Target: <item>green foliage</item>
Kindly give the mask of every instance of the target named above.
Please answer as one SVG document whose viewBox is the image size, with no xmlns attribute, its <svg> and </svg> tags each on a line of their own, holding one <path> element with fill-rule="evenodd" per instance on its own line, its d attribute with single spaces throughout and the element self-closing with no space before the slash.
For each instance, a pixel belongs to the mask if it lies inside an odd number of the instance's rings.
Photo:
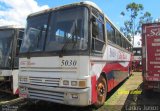
<svg viewBox="0 0 160 111">
<path fill-rule="evenodd" d="M 143 10 L 144 8 L 142 4 L 138 4 L 134 2 L 132 3 L 131 3 L 126 6 L 126 10 L 121 12 L 120 14 L 123 16 L 127 16 L 128 18 L 128 20 L 125 20 L 124 23 L 124 27 L 121 27 L 120 30 L 125 34 L 127 38 L 131 41 L 131 36 L 133 39 L 132 43 L 133 42 L 134 44 L 134 35 L 138 34 L 139 33 L 140 35 L 141 31 L 141 27 L 143 23 L 147 23 L 152 22 L 152 20 L 151 13 L 147 12 L 144 13 Z"/>
</svg>

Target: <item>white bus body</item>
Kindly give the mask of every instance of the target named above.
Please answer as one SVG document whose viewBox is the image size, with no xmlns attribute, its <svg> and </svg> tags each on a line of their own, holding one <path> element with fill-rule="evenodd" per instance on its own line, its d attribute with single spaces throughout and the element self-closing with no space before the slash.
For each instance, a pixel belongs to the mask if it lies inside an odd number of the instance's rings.
<svg viewBox="0 0 160 111">
<path fill-rule="evenodd" d="M 43 11 L 38 13 L 32 14 L 27 19 L 28 26 L 26 29 L 21 49 L 19 67 L 20 71 L 19 76 L 19 82 L 20 96 L 26 98 L 50 101 L 63 104 L 79 106 L 85 106 L 93 104 L 98 105 L 102 105 L 105 101 L 106 94 L 110 91 L 122 81 L 129 76 L 131 68 L 131 53 L 130 51 L 132 47 L 128 40 L 123 37 L 122 33 L 114 27 L 107 17 L 103 15 L 102 11 L 94 4 L 89 2 L 82 2 Z M 102 40 L 95 40 L 100 36 L 92 32 L 99 29 L 92 29 L 93 23 L 89 22 L 93 19 L 91 19 L 91 9 L 96 11 L 104 17 L 103 22 L 103 26 L 104 30 L 102 31 L 104 39 Z M 112 40 L 107 40 L 107 35 L 104 27 L 105 27 L 106 19 L 114 28 L 114 29 L 124 42 L 123 45 L 121 44 L 118 45 L 112 42 Z M 41 24 L 37 22 L 37 26 L 35 22 L 42 20 L 40 17 L 44 18 L 47 17 L 48 13 L 52 16 L 49 23 L 45 25 L 45 21 L 41 21 Z M 38 36 L 30 30 L 36 28 L 40 31 L 37 32 L 38 35 L 42 35 L 43 31 L 43 36 Z M 37 41 L 41 41 L 44 46 L 39 45 Z M 102 41 L 102 45 L 97 43 Z M 94 22 L 97 22 L 95 17 Z M 53 21 L 53 27 L 51 26 Z M 84 25 L 79 25 L 82 23 Z M 96 23 L 94 24 L 96 28 Z M 52 21 L 53 18 L 56 18 Z M 42 24 L 42 27 L 39 26 Z M 31 41 L 33 42 L 26 42 Z"/>
</svg>

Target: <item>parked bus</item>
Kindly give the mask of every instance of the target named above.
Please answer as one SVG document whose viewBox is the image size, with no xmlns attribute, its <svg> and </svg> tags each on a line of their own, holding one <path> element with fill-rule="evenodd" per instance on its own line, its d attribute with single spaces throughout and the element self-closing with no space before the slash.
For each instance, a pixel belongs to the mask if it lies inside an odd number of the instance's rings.
<svg viewBox="0 0 160 111">
<path fill-rule="evenodd" d="M 133 47 L 133 56 L 134 54 L 133 59 L 133 64 L 132 62 L 133 67 L 133 71 L 136 71 L 134 72 L 138 71 L 137 72 L 142 71 L 142 48 L 140 47 Z"/>
<path fill-rule="evenodd" d="M 154 90 L 159 90 L 160 92 L 160 23 L 151 23 L 147 24 L 143 24 L 142 27 L 142 65 L 143 63 L 142 67 L 143 71 L 142 71 L 144 86 L 145 90 L 149 92 L 147 95 L 151 95 L 150 91 L 151 93 Z"/>
<path fill-rule="evenodd" d="M 0 27 L 0 92 L 2 92 L 14 94 L 18 94 L 18 74 L 19 60 L 18 53 L 19 55 L 20 46 L 21 44 L 24 31 L 24 29 L 19 27 L 20 26 L 4 26 Z"/>
<path fill-rule="evenodd" d="M 25 34 L 20 51 L 20 66 L 19 81 L 20 97 L 28 98 L 54 102 L 68 105 L 85 106 L 93 104 L 97 106 L 103 105 L 106 99 L 107 92 L 111 91 L 111 90 L 130 75 L 131 67 L 131 54 L 132 46 L 128 40 L 124 36 L 112 23 L 103 13 L 99 7 L 95 4 L 91 2 L 81 2 L 79 3 L 75 3 L 68 5 L 53 8 L 29 15 L 27 19 L 27 26 L 25 32 Z"/>
</svg>

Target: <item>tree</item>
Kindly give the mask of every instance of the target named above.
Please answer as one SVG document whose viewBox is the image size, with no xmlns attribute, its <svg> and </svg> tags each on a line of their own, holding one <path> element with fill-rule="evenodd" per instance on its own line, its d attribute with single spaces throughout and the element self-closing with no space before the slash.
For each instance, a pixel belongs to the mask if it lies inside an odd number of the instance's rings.
<svg viewBox="0 0 160 111">
<path fill-rule="evenodd" d="M 134 46 L 134 36 L 139 33 L 141 33 L 141 26 L 143 23 L 147 23 L 152 22 L 152 18 L 150 13 L 148 12 L 143 13 L 143 10 L 144 8 L 142 4 L 137 4 L 133 2 L 133 3 L 128 4 L 126 7 L 126 11 L 122 11 L 121 14 L 122 16 L 126 16 L 129 17 L 127 21 L 126 19 L 124 22 L 124 27 L 121 27 L 120 29 L 128 39 L 129 40 L 131 41 L 131 37 L 132 39 L 132 43 Z"/>
</svg>

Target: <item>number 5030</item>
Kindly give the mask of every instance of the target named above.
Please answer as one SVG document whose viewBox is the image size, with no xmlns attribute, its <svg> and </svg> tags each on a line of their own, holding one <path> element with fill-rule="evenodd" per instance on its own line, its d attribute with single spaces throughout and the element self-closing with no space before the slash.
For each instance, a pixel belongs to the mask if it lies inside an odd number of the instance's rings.
<svg viewBox="0 0 160 111">
<path fill-rule="evenodd" d="M 62 60 L 61 65 L 62 66 L 76 66 L 77 65 L 77 61 L 75 60 Z"/>
</svg>

